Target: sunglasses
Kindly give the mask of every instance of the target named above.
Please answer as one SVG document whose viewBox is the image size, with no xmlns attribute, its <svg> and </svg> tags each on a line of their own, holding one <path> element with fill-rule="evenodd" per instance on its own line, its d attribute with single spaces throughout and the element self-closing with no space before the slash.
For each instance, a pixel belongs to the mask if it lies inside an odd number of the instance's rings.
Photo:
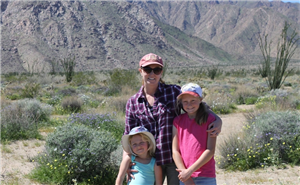
<svg viewBox="0 0 300 185">
<path fill-rule="evenodd" d="M 150 74 L 153 70 L 154 74 L 158 75 L 161 74 L 162 70 L 162 68 L 158 67 L 154 68 L 146 67 L 140 67 L 148 74 Z"/>
</svg>

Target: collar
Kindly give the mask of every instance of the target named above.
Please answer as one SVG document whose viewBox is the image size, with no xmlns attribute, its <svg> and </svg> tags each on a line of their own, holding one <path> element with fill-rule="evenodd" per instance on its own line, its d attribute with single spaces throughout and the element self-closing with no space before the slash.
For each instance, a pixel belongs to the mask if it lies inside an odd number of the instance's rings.
<svg viewBox="0 0 300 185">
<path fill-rule="evenodd" d="M 154 95 L 157 96 L 157 94 L 161 94 L 162 91 L 163 93 L 164 88 L 164 84 L 163 84 L 159 82 L 157 89 Z M 143 84 L 137 94 L 138 99 L 142 99 L 141 98 L 145 99 L 144 93 L 143 92 L 144 86 Z"/>
</svg>

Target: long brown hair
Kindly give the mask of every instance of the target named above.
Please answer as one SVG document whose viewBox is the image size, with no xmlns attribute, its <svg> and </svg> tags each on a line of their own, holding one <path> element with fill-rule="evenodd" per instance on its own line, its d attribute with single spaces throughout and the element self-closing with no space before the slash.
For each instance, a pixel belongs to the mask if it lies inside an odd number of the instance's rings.
<svg viewBox="0 0 300 185">
<path fill-rule="evenodd" d="M 201 125 L 207 122 L 208 115 L 207 106 L 202 102 L 201 102 L 198 109 L 196 114 L 195 121 L 200 125 Z"/>
</svg>

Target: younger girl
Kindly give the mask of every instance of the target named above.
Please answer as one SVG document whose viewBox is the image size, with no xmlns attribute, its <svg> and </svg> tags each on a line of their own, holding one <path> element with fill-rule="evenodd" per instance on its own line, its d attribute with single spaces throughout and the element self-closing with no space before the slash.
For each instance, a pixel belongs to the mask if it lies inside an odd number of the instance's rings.
<svg viewBox="0 0 300 185">
<path fill-rule="evenodd" d="M 143 126 L 139 126 L 132 129 L 128 135 L 122 135 L 122 144 L 124 151 L 132 155 L 126 155 L 122 161 L 120 166 L 119 173 L 116 180 L 116 185 L 122 185 L 125 176 L 129 167 L 130 162 L 136 163 L 132 168 L 139 171 L 137 173 L 133 173 L 134 177 L 126 184 L 135 185 L 155 185 L 162 185 L 162 171 L 161 167 L 157 165 L 154 156 L 155 151 L 156 147 L 154 136 Z"/>
<path fill-rule="evenodd" d="M 215 165 L 214 156 L 216 141 L 216 137 L 209 137 L 207 132 L 209 124 L 216 120 L 213 114 L 207 112 L 206 107 L 202 101 L 202 90 L 200 86 L 193 83 L 185 84 L 181 89 L 181 94 L 177 97 L 178 105 L 181 106 L 186 113 L 180 115 L 175 118 L 173 122 L 173 131 L 172 150 L 173 158 L 178 169 L 176 169 L 179 173 L 178 177 L 181 185 L 185 184 L 208 185 L 216 185 Z"/>
</svg>

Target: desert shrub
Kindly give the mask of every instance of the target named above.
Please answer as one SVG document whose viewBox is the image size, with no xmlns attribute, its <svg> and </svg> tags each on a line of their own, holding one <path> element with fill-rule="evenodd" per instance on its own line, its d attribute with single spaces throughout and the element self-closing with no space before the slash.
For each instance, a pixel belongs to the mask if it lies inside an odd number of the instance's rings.
<svg viewBox="0 0 300 185">
<path fill-rule="evenodd" d="M 107 85 L 108 85 L 108 89 L 105 93 L 105 95 L 111 96 L 110 95 L 118 94 L 122 89 L 122 87 L 127 86 L 132 87 L 132 88 L 137 86 L 139 84 L 136 71 L 130 70 L 119 69 L 115 69 L 109 73 L 109 77 Z"/>
<path fill-rule="evenodd" d="M 292 104 L 292 105 L 295 109 L 300 110 L 300 100 L 297 99 L 293 101 Z"/>
<path fill-rule="evenodd" d="M 236 94 L 236 103 L 239 104 L 245 104 L 249 105 L 250 104 L 254 104 L 258 98 L 257 92 L 254 91 L 253 88 L 248 88 L 242 87 L 237 90 L 235 94 Z"/>
<path fill-rule="evenodd" d="M 212 67 L 207 68 L 207 76 L 211 78 L 213 80 L 218 76 L 221 74 L 221 69 L 220 71 L 218 64 L 217 66 L 213 65 Z"/>
<path fill-rule="evenodd" d="M 234 105 L 234 100 L 233 100 L 231 95 L 227 93 L 219 93 L 215 94 L 212 94 L 208 96 L 210 97 L 206 99 L 206 97 L 204 100 L 210 107 L 212 111 L 218 114 L 218 113 L 223 114 L 228 114 L 232 112 L 233 110 L 237 109 L 235 103 Z"/>
<path fill-rule="evenodd" d="M 220 168 L 234 170 L 246 170 L 257 167 L 276 166 L 281 166 L 288 163 L 291 164 L 300 164 L 300 113 L 288 111 L 283 112 L 275 111 L 267 113 L 248 116 L 248 123 L 244 127 L 242 134 L 233 134 L 229 137 L 225 139 L 224 143 L 219 147 L 221 152 L 221 157 L 217 163 Z"/>
<path fill-rule="evenodd" d="M 26 81 L 27 80 L 27 76 L 23 74 L 20 74 L 16 72 L 10 72 L 12 73 L 8 73 L 3 75 L 6 82 L 7 81 L 12 83 L 16 82 L 21 83 L 22 81 Z"/>
<path fill-rule="evenodd" d="M 260 109 L 263 108 L 270 107 L 271 109 L 276 107 L 276 95 L 272 95 L 268 94 L 267 95 L 259 97 L 256 102 L 255 104 L 256 108 Z"/>
<path fill-rule="evenodd" d="M 32 171 L 30 175 L 31 178 L 37 180 L 42 183 L 68 184 L 72 184 L 72 179 L 75 179 L 78 183 L 97 184 L 101 184 L 106 185 L 113 184 L 118 171 L 117 165 L 110 163 L 110 154 L 117 149 L 117 143 L 116 141 L 109 132 L 91 129 L 84 125 L 76 125 L 69 123 L 61 127 L 57 127 L 56 131 L 48 135 L 45 147 L 45 152 L 35 158 L 38 163 L 37 168 Z"/>
<path fill-rule="evenodd" d="M 268 108 L 272 110 L 276 110 L 281 109 L 285 110 L 293 107 L 293 106 L 289 98 L 290 97 L 290 93 L 289 93 L 285 90 L 277 89 L 269 91 L 266 95 L 265 95 L 258 98 L 255 104 L 256 107 L 260 109 L 263 108 Z"/>
<path fill-rule="evenodd" d="M 294 29 L 292 33 L 291 31 L 290 25 L 286 20 L 280 35 L 280 38 L 277 43 L 277 49 L 275 63 L 272 62 L 271 53 L 271 46 L 272 40 L 268 42 L 268 34 L 263 36 L 259 34 L 259 45 L 263 56 L 263 60 L 260 67 L 260 72 L 263 78 L 266 77 L 266 80 L 270 89 L 279 89 L 285 81 L 286 77 L 290 75 L 294 68 L 288 70 L 289 63 L 291 59 L 294 54 L 298 44 L 297 44 L 300 39 L 297 35 L 298 34 Z"/>
<path fill-rule="evenodd" d="M 77 95 L 76 89 L 72 88 L 73 87 L 69 87 L 65 89 L 63 89 L 58 91 L 57 94 L 63 96 L 63 97 L 66 96 L 72 96 Z"/>
<path fill-rule="evenodd" d="M 78 72 L 74 74 L 71 84 L 75 86 L 86 85 L 94 84 L 97 83 L 97 82 L 94 72 Z"/>
<path fill-rule="evenodd" d="M 56 95 L 54 96 L 51 97 L 51 98 L 47 100 L 47 104 L 49 104 L 53 106 L 58 105 L 62 104 L 61 103 L 62 98 L 60 96 Z"/>
<path fill-rule="evenodd" d="M 124 131 L 124 125 L 118 123 L 115 119 L 111 118 L 115 116 L 108 114 L 85 114 L 87 113 L 82 114 L 76 113 L 78 114 L 71 114 L 68 119 L 69 122 L 73 124 L 81 124 L 89 127 L 95 130 L 103 130 L 108 131 L 114 136 L 117 141 L 120 141 Z"/>
<path fill-rule="evenodd" d="M 75 56 L 68 56 L 67 58 L 63 58 L 63 60 L 60 59 L 59 61 L 63 68 L 63 72 L 66 78 L 67 83 L 68 82 L 71 82 L 74 76 L 75 72 L 76 61 L 75 60 Z"/>
<path fill-rule="evenodd" d="M 74 96 L 70 96 L 72 97 L 65 97 L 63 98 L 61 103 L 61 107 L 68 112 L 73 113 L 75 113 L 80 112 L 83 104 L 82 100 Z"/>
<path fill-rule="evenodd" d="M 246 97 L 244 101 L 245 104 L 248 105 L 255 104 L 256 100 L 257 102 L 258 97 L 254 96 L 256 97 Z"/>
<path fill-rule="evenodd" d="M 251 104 L 255 104 L 256 100 L 257 102 L 258 97 L 257 96 L 251 97 L 247 97 L 246 95 L 246 97 L 240 94 L 239 95 L 236 101 L 238 105 L 239 104 L 245 104 L 249 105 Z"/>
<path fill-rule="evenodd" d="M 17 93 L 12 93 L 14 94 L 10 94 L 6 95 L 7 98 L 11 100 L 18 100 L 24 98 L 22 96 Z"/>
<path fill-rule="evenodd" d="M 79 99 L 81 99 L 83 103 L 83 105 L 85 105 L 92 108 L 96 108 L 98 107 L 100 103 L 99 101 L 95 99 L 90 96 L 83 94 L 79 94 L 78 97 L 79 95 Z"/>
<path fill-rule="evenodd" d="M 26 99 L 22 100 L 19 100 L 15 102 L 1 110 L 1 139 L 6 140 L 16 140 L 20 139 L 39 138 L 41 137 L 38 131 L 38 126 L 40 122 L 45 122 L 49 120 L 53 108 L 46 104 L 41 103 L 37 100 L 33 99 Z"/>
<path fill-rule="evenodd" d="M 40 84 L 34 83 L 27 83 L 22 90 L 21 95 L 24 98 L 35 98 L 38 94 L 40 90 L 41 89 Z"/>
<path fill-rule="evenodd" d="M 6 98 L 7 97 L 1 96 L 0 103 L 0 107 L 2 108 L 7 106 L 11 104 L 10 102 L 12 102 Z M 0 115 L 1 117 L 1 113 Z"/>
<path fill-rule="evenodd" d="M 248 73 L 245 69 L 241 68 L 239 69 L 231 69 L 230 71 L 226 71 L 225 74 L 225 76 L 241 77 L 243 77 L 247 76 Z"/>
<path fill-rule="evenodd" d="M 116 97 L 112 98 L 111 97 L 110 101 L 107 101 L 108 106 L 113 109 L 113 110 L 117 112 L 121 112 L 125 114 L 126 109 L 126 105 L 128 98 L 120 97 L 118 97 L 114 98 Z"/>
</svg>

